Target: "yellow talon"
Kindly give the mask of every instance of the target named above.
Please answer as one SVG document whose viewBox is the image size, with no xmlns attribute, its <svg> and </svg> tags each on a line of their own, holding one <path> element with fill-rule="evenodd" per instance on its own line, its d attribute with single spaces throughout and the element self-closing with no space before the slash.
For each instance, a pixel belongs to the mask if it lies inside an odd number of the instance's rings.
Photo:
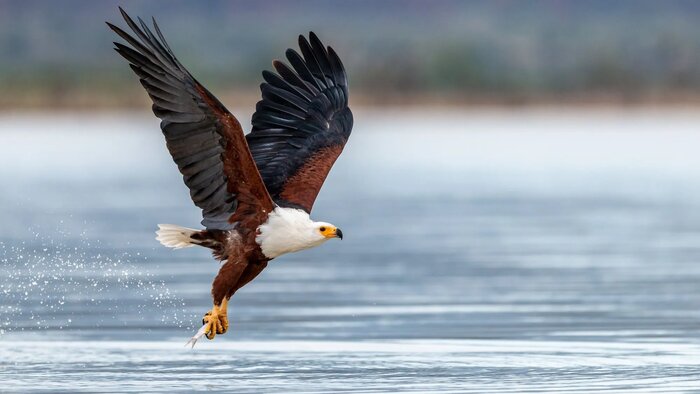
<svg viewBox="0 0 700 394">
<path fill-rule="evenodd" d="M 219 306 L 214 305 L 211 311 L 207 312 L 204 316 L 202 321 L 203 325 L 207 326 L 205 330 L 205 336 L 210 340 L 214 339 L 217 334 L 222 334 L 226 333 L 229 327 L 227 316 L 227 306 L 228 300 L 225 298 Z"/>
</svg>

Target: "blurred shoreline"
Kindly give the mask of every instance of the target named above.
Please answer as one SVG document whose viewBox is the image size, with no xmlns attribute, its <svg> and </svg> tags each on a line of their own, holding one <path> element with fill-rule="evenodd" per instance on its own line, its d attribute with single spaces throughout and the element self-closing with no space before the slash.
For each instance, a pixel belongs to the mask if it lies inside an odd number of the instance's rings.
<svg viewBox="0 0 700 394">
<path fill-rule="evenodd" d="M 558 106 L 562 107 L 700 106 L 700 3 L 679 0 L 657 1 L 645 0 L 593 1 L 551 0 L 524 2 L 510 0 L 496 1 L 420 0 L 380 2 L 361 0 L 351 2 L 219 0 L 196 2 L 122 0 L 49 2 L 30 0 L 0 1 L 0 111 L 27 110 L 77 110 L 140 109 L 151 105 L 127 63 L 113 52 L 112 41 L 121 41 L 103 22 L 110 21 L 124 27 L 116 7 L 123 6 L 134 16 L 156 16 L 176 55 L 198 80 L 231 108 L 252 109 L 259 98 L 260 70 L 271 68 L 270 59 L 283 58 L 286 48 L 296 48 L 296 35 L 313 30 L 340 54 L 350 77 L 352 106 L 374 107 L 479 107 Z"/>
<path fill-rule="evenodd" d="M 351 106 L 363 108 L 435 108 L 496 107 L 571 107 L 592 108 L 609 107 L 613 108 L 636 107 L 700 108 L 700 92 L 671 92 L 628 95 L 619 93 L 558 94 L 514 94 L 510 95 L 496 94 L 451 94 L 442 92 L 428 93 L 388 93 L 374 94 L 370 92 L 351 92 Z M 19 92 L 5 91 L 0 99 L 0 113 L 20 111 L 105 111 L 144 110 L 150 108 L 151 102 L 147 95 L 140 91 L 128 94 L 119 93 L 113 94 L 74 90 L 63 92 Z M 260 93 L 254 90 L 217 92 L 215 86 L 212 91 L 228 108 L 253 109 L 260 97 Z M 141 88 L 136 80 L 133 87 Z"/>
</svg>

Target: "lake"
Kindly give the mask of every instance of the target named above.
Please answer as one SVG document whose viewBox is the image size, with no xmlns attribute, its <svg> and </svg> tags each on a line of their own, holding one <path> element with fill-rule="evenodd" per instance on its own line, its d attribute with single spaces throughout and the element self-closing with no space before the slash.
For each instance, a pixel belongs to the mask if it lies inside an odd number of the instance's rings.
<svg viewBox="0 0 700 394">
<path fill-rule="evenodd" d="M 257 279 L 236 294 L 230 306 L 231 330 L 213 341 L 201 340 L 193 350 L 183 347 L 210 307 L 210 284 L 219 267 L 205 249 L 169 250 L 154 240 L 158 222 L 198 227 L 200 216 L 166 150 L 155 118 L 145 113 L 25 113 L 0 115 L 0 391 L 119 391 L 342 392 L 623 392 L 655 393 L 700 390 L 700 111 L 689 109 L 512 109 L 356 111 L 353 135 L 320 195 L 311 217 L 338 225 L 346 236 L 315 249 L 275 259 Z"/>
</svg>

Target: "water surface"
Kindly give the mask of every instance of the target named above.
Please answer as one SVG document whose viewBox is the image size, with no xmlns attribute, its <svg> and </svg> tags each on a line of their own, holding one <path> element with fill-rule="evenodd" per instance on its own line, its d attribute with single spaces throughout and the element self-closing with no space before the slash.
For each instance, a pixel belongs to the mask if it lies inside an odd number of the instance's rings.
<svg viewBox="0 0 700 394">
<path fill-rule="evenodd" d="M 213 341 L 201 341 L 193 351 L 182 347 L 210 306 L 209 287 L 218 267 L 206 250 L 170 250 L 157 245 L 153 232 L 158 222 L 197 227 L 200 217 L 166 151 L 155 120 L 144 114 L 65 115 L 5 115 L 0 118 L 0 175 L 3 180 L 0 211 L 0 391 L 177 391 L 208 390 L 246 392 L 589 392 L 609 390 L 652 393 L 700 390 L 700 277 L 700 113 L 680 110 L 570 111 L 541 110 L 498 111 L 358 112 L 353 137 L 319 197 L 312 216 L 342 227 L 346 239 L 273 261 L 260 277 L 236 294 L 231 306 L 232 330 Z"/>
</svg>

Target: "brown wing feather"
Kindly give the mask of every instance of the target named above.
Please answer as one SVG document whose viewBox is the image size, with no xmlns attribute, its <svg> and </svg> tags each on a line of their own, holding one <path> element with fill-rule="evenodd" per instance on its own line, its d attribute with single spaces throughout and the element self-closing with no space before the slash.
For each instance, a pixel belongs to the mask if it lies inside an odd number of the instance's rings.
<svg viewBox="0 0 700 394">
<path fill-rule="evenodd" d="M 228 192 L 236 196 L 237 206 L 234 212 L 229 219 L 230 224 L 236 223 L 250 230 L 255 228 L 266 220 L 267 215 L 274 208 L 274 204 L 258 171 L 249 149 L 240 123 L 225 107 L 198 82 L 197 88 L 207 104 L 211 107 L 221 126 L 224 143 L 223 167 L 228 180 L 227 185 Z"/>
<path fill-rule="evenodd" d="M 311 156 L 285 183 L 279 196 L 284 200 L 301 207 L 308 211 L 311 211 L 316 198 L 327 176 L 336 160 L 343 150 L 343 146 L 332 146 L 323 148 Z"/>
</svg>

